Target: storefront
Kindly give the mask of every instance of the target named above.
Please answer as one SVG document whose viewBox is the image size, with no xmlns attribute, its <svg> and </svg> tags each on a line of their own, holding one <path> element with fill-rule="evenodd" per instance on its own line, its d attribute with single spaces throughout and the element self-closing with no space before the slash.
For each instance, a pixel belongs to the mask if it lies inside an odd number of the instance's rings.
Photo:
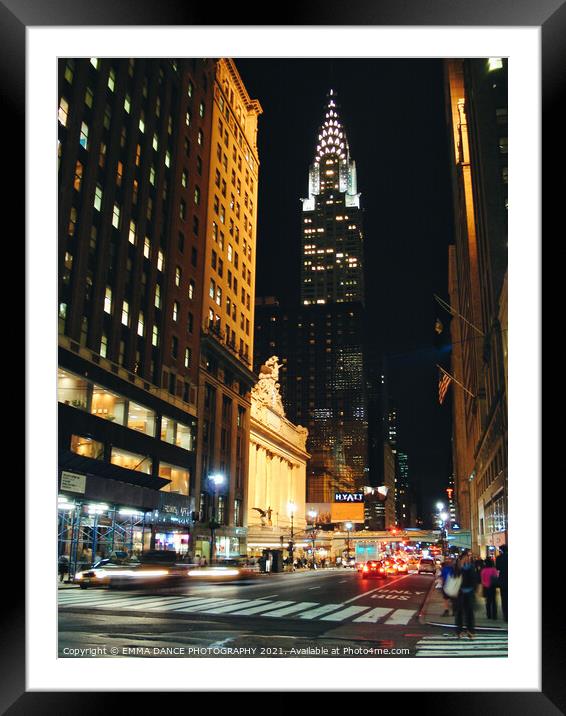
<svg viewBox="0 0 566 716">
<path fill-rule="evenodd" d="M 194 510 L 194 498 L 174 493 L 162 492 L 159 496 L 159 507 L 152 512 L 149 518 L 151 523 L 149 549 L 176 551 L 182 558 L 192 553 L 191 544 L 191 527 L 192 521 L 191 517 Z"/>
</svg>

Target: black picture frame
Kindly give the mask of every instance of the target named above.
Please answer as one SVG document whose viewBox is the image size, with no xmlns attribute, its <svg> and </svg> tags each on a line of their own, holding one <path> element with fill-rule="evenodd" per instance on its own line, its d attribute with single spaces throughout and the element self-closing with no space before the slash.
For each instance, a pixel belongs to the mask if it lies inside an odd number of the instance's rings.
<svg viewBox="0 0 566 716">
<path fill-rule="evenodd" d="M 380 0 L 352 3 L 312 0 L 297 7 L 286 6 L 284 25 L 385 26 L 411 26 L 540 27 L 542 47 L 542 132 L 548 141 L 543 143 L 543 226 L 562 226 L 558 214 L 563 203 L 562 181 L 555 179 L 551 169 L 566 150 L 561 109 L 566 75 L 566 0 L 477 0 L 472 3 L 467 0 Z M 157 3 L 146 0 L 100 0 L 94 3 L 83 0 L 4 0 L 0 5 L 0 85 L 4 102 L 4 140 L 17 147 L 25 147 L 25 106 L 26 28 L 46 26 L 118 26 L 122 25 L 189 26 L 216 25 L 216 10 L 182 0 Z M 416 708 L 428 707 L 438 714 L 494 714 L 509 713 L 547 715 L 566 712 L 564 643 L 558 626 L 563 611 L 554 591 L 543 591 L 541 636 L 542 642 L 542 690 L 538 692 L 497 692 L 497 665 L 486 667 L 485 692 L 473 690 L 483 685 L 472 683 L 466 694 L 447 691 L 439 697 L 435 692 L 403 693 L 403 710 L 410 708 L 405 700 L 408 695 Z M 2 612 L 2 641 L 0 661 L 0 709 L 11 715 L 42 713 L 71 714 L 97 714 L 108 708 L 131 706 L 131 694 L 113 693 L 111 703 L 104 692 L 28 692 L 25 683 L 25 611 L 23 570 L 19 561 L 5 585 L 9 600 Z M 273 24 L 273 16 L 251 4 L 241 7 L 222 5 L 223 26 Z M 25 189 L 24 166 L 20 156 L 19 161 L 11 161 L 6 206 L 21 206 L 20 216 L 25 215 Z M 21 479 L 15 487 L 13 504 L 25 505 L 24 485 Z M 552 485 L 552 497 L 543 494 L 543 509 L 552 498 L 553 505 L 560 504 L 558 485 Z M 158 704 L 159 691 L 143 695 L 145 708 Z M 550 574 L 550 556 L 544 554 L 543 574 Z M 395 694 L 383 694 L 380 698 L 388 696 L 393 706 Z"/>
</svg>

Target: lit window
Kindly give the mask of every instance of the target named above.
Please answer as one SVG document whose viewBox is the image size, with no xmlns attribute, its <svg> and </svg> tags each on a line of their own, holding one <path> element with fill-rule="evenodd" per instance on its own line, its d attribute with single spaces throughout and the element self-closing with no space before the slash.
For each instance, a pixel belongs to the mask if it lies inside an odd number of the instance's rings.
<svg viewBox="0 0 566 716">
<path fill-rule="evenodd" d="M 109 72 L 108 84 L 108 88 L 113 92 L 115 88 L 115 82 L 116 78 L 115 71 L 111 68 Z"/>
<path fill-rule="evenodd" d="M 189 282 L 188 291 L 188 298 L 192 300 L 194 296 L 195 284 L 194 280 L 191 279 Z"/>
<path fill-rule="evenodd" d="M 144 335 L 144 316 L 143 311 L 139 311 L 138 322 L 137 333 L 140 337 Z"/>
<path fill-rule="evenodd" d="M 136 243 L 136 224 L 134 220 L 130 221 L 129 235 L 128 239 L 131 244 L 135 245 Z"/>
<path fill-rule="evenodd" d="M 62 126 L 67 126 L 68 117 L 69 105 L 67 101 L 64 97 L 61 97 L 60 102 L 58 113 L 58 120 Z"/>
<path fill-rule="evenodd" d="M 107 286 L 105 291 L 104 308 L 104 312 L 110 314 L 111 314 L 112 306 L 112 291 L 111 287 Z"/>
<path fill-rule="evenodd" d="M 177 322 L 178 318 L 179 305 L 178 302 L 175 301 L 173 304 L 173 310 L 172 317 L 174 322 Z"/>
<path fill-rule="evenodd" d="M 181 280 L 181 269 L 180 267 L 176 267 L 175 276 L 175 284 L 178 288 L 180 286 Z"/>
<path fill-rule="evenodd" d="M 88 138 L 89 130 L 88 125 L 84 122 L 82 122 L 81 126 L 80 137 L 80 141 L 79 139 L 80 144 L 84 149 L 88 149 Z"/>
<path fill-rule="evenodd" d="M 108 340 L 106 335 L 104 333 L 101 338 L 100 350 L 100 354 L 102 357 L 106 357 L 107 355 Z"/>
<path fill-rule="evenodd" d="M 158 326 L 154 325 L 153 324 L 152 337 L 152 345 L 156 348 L 159 344 L 159 330 Z"/>
<path fill-rule="evenodd" d="M 490 72 L 495 70 L 500 69 L 503 67 L 503 63 L 502 58 L 489 58 L 488 61 L 488 69 Z"/>
<path fill-rule="evenodd" d="M 94 204 L 94 208 L 98 211 L 102 210 L 101 209 L 103 194 L 102 188 L 98 183 L 95 190 Z"/>
<path fill-rule="evenodd" d="M 131 99 L 129 94 L 127 94 L 125 98 L 124 105 L 125 112 L 129 114 L 131 109 Z"/>
<path fill-rule="evenodd" d="M 74 75 L 74 60 L 70 59 L 69 59 L 66 64 L 64 76 L 66 81 L 70 84 L 72 84 Z"/>
<path fill-rule="evenodd" d="M 165 166 L 169 168 L 170 167 L 171 159 L 171 155 L 169 150 L 167 150 L 165 156 Z"/>
<path fill-rule="evenodd" d="M 205 106 L 203 102 L 201 102 L 199 106 L 199 114 L 201 118 L 204 117 L 205 111 Z"/>
<path fill-rule="evenodd" d="M 150 171 L 149 180 L 152 185 L 155 185 L 155 168 L 152 166 L 151 165 Z"/>
<path fill-rule="evenodd" d="M 92 108 L 94 96 L 91 88 L 87 87 L 85 95 L 85 104 L 90 108 Z"/>
<path fill-rule="evenodd" d="M 128 302 L 124 300 L 123 303 L 122 312 L 122 316 L 121 320 L 122 324 L 126 326 L 128 325 L 129 311 L 129 306 Z"/>
<path fill-rule="evenodd" d="M 160 286 L 159 284 L 156 284 L 155 289 L 155 295 L 154 304 L 156 308 L 160 308 L 161 307 Z"/>
<path fill-rule="evenodd" d="M 154 133 L 153 138 L 152 145 L 154 150 L 157 151 L 158 151 L 158 144 L 159 146 L 157 135 L 155 134 Z"/>
<path fill-rule="evenodd" d="M 149 238 L 146 236 L 144 240 L 144 257 L 148 259 L 150 258 L 151 243 Z"/>
<path fill-rule="evenodd" d="M 139 123 L 139 129 L 143 134 L 145 131 L 145 122 L 144 113 L 142 109 L 140 116 Z"/>
<path fill-rule="evenodd" d="M 119 229 L 120 225 L 120 208 L 118 204 L 114 204 L 113 211 L 112 223 L 113 227 Z"/>
<path fill-rule="evenodd" d="M 162 250 L 159 250 L 158 255 L 157 268 L 159 271 L 163 271 L 164 265 L 164 255 Z"/>
<path fill-rule="evenodd" d="M 89 59 L 92 66 L 96 69 L 98 69 L 100 64 L 99 58 L 94 57 Z"/>
<path fill-rule="evenodd" d="M 77 160 L 75 170 L 75 175 L 73 184 L 75 191 L 80 191 L 81 187 L 83 172 L 83 166 L 81 162 Z"/>
</svg>

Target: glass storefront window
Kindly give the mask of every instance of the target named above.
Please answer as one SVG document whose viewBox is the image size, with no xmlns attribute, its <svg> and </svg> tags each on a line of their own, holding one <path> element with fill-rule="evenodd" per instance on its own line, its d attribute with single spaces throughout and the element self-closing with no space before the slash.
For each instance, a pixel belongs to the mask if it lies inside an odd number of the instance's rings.
<svg viewBox="0 0 566 716">
<path fill-rule="evenodd" d="M 161 440 L 180 447 L 187 450 L 194 450 L 194 445 L 193 432 L 190 426 L 181 423 L 163 415 L 161 423 Z"/>
<path fill-rule="evenodd" d="M 99 460 L 103 460 L 104 456 L 104 444 L 87 437 L 72 435 L 71 438 L 71 451 L 79 455 Z"/>
<path fill-rule="evenodd" d="M 128 408 L 128 418 L 127 427 L 141 432 L 154 437 L 155 435 L 155 412 L 143 406 L 137 404 L 130 401 Z"/>
<path fill-rule="evenodd" d="M 116 448 L 112 448 L 111 459 L 112 464 L 132 470 L 139 471 L 150 475 L 152 471 L 152 461 L 150 457 L 129 452 Z"/>
<path fill-rule="evenodd" d="M 88 392 L 89 385 L 88 381 L 78 376 L 60 369 L 58 371 L 58 401 L 67 405 L 86 411 L 88 408 Z"/>
<path fill-rule="evenodd" d="M 125 416 L 125 411 L 126 399 L 109 391 L 102 386 L 94 385 L 92 399 L 91 413 L 97 416 L 107 420 L 113 421 L 124 426 Z"/>
<path fill-rule="evenodd" d="M 159 469 L 159 476 L 171 480 L 169 484 L 162 488 L 162 491 L 178 493 L 184 495 L 189 495 L 189 478 L 190 474 L 188 470 L 184 468 L 162 462 L 160 462 Z"/>
</svg>

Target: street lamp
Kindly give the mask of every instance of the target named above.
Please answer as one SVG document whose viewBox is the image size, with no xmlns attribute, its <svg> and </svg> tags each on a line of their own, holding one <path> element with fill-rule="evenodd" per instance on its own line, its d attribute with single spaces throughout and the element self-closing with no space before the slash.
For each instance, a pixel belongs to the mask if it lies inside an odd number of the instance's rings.
<svg viewBox="0 0 566 716">
<path fill-rule="evenodd" d="M 225 479 L 224 474 L 216 473 L 209 476 L 209 480 L 213 485 L 212 507 L 210 524 L 211 534 L 211 556 L 210 560 L 212 565 L 215 559 L 215 530 L 217 526 L 216 519 L 216 502 L 218 487 L 224 483 Z"/>
<path fill-rule="evenodd" d="M 348 534 L 347 541 L 347 562 L 349 566 L 350 550 L 350 532 L 353 526 L 351 522 L 347 522 L 345 525 Z"/>
<path fill-rule="evenodd" d="M 291 521 L 291 538 L 289 544 L 289 550 L 292 569 L 294 570 L 294 559 L 293 555 L 294 551 L 294 514 L 296 510 L 296 505 L 292 502 L 288 502 L 288 511 L 290 515 Z"/>
</svg>

